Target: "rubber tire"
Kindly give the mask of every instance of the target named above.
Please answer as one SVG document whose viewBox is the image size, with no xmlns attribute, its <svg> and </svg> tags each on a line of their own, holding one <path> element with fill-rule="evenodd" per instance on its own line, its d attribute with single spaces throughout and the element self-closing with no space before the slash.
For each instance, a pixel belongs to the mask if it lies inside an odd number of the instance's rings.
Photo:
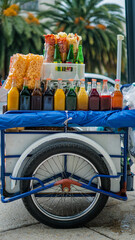
<svg viewBox="0 0 135 240">
<path fill-rule="evenodd" d="M 34 171 L 42 161 L 43 161 L 47 158 L 55 154 L 67 152 L 65 153 L 75 153 L 80 155 L 84 157 L 90 161 L 96 168 L 99 173 L 102 174 L 109 175 L 108 169 L 107 168 L 104 162 L 99 156 L 99 155 L 88 147 L 79 142 L 71 140 L 70 141 L 66 141 L 62 140 L 64 141 L 56 142 L 52 141 L 46 146 L 29 159 L 22 172 L 22 177 L 27 177 L 32 175 Z M 43 214 L 35 205 L 31 197 L 31 195 L 22 199 L 25 206 L 32 216 L 44 224 L 57 228 L 69 228 L 78 227 L 83 225 L 87 222 L 90 221 L 98 215 L 104 207 L 108 199 L 108 196 L 102 194 L 101 193 L 97 202 L 93 208 L 87 213 L 78 219 L 76 219 L 69 221 L 65 221 L 55 220 Z M 21 192 L 23 193 L 29 191 L 30 183 L 30 181 L 26 180 L 25 181 L 21 181 L 20 186 Z M 101 185 L 103 190 L 109 191 L 110 189 L 110 180 L 106 178 L 101 178 Z"/>
</svg>

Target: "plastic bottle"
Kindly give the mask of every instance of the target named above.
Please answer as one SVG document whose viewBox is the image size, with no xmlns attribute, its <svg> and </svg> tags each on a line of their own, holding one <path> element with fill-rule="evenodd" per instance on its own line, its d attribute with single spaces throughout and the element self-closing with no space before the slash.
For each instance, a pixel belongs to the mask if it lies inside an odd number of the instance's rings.
<svg viewBox="0 0 135 240">
<path fill-rule="evenodd" d="M 87 111 L 88 109 L 88 95 L 85 89 L 85 79 L 82 79 L 80 80 L 81 84 L 80 89 L 77 96 L 77 110 L 82 110 Z"/>
<path fill-rule="evenodd" d="M 78 50 L 78 51 L 75 63 L 78 64 L 83 64 L 84 62 L 83 52 L 82 49 L 82 45 L 79 45 Z"/>
<path fill-rule="evenodd" d="M 122 110 L 123 104 L 123 96 L 120 90 L 120 81 L 121 80 L 117 79 L 115 81 L 115 86 L 114 93 L 112 95 L 112 110 Z"/>
<path fill-rule="evenodd" d="M 43 96 L 43 110 L 50 110 L 50 111 L 54 109 L 54 93 L 52 88 L 51 87 L 51 79 L 49 78 L 45 79 L 47 80 L 47 88 L 44 93 Z"/>
<path fill-rule="evenodd" d="M 18 110 L 19 108 L 19 92 L 16 86 L 16 79 L 14 76 L 12 79 L 12 86 L 7 95 L 7 109 L 8 111 L 13 110 Z"/>
<path fill-rule="evenodd" d="M 100 102 L 100 110 L 102 111 L 111 110 L 111 97 L 110 93 L 108 89 L 108 85 L 107 84 L 108 80 L 104 79 L 106 80 L 103 80 L 102 92 L 101 91 Z"/>
<path fill-rule="evenodd" d="M 60 77 L 58 80 L 58 87 L 54 95 L 54 110 L 58 110 L 61 111 L 63 110 L 64 112 L 65 108 L 65 94 L 62 87 L 62 80 Z"/>
<path fill-rule="evenodd" d="M 97 91 L 96 81 L 98 81 L 96 79 L 92 79 L 92 89 L 89 95 L 89 110 L 98 111 L 100 107 L 100 100 L 99 93 Z"/>
<path fill-rule="evenodd" d="M 42 94 L 40 86 L 40 79 L 35 79 L 35 87 L 31 95 L 31 110 L 42 110 Z"/>
<path fill-rule="evenodd" d="M 77 97 L 76 93 L 74 89 L 74 84 L 73 86 L 74 79 L 69 79 L 69 80 L 71 84 L 69 90 L 66 95 L 66 110 L 74 110 L 72 111 L 76 110 L 77 106 Z"/>
<path fill-rule="evenodd" d="M 20 93 L 20 110 L 30 110 L 30 93 L 28 89 L 27 82 L 27 78 L 24 78 L 24 83 L 22 91 Z"/>
<path fill-rule="evenodd" d="M 89 96 L 91 89 L 91 82 L 87 82 L 87 93 Z"/>
</svg>

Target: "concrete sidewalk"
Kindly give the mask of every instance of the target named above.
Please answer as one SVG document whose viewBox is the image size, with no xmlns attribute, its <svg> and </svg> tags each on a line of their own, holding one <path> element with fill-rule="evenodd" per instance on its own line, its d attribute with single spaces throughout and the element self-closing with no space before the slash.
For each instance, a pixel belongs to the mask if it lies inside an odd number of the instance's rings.
<svg viewBox="0 0 135 240">
<path fill-rule="evenodd" d="M 128 201 L 124 202 L 118 200 L 110 199 L 108 203 L 104 209 L 97 218 L 92 221 L 87 223 L 83 228 L 73 229 L 54 229 L 39 223 L 28 213 L 23 204 L 21 200 L 15 202 L 4 204 L 0 203 L 0 240 L 8 240 L 12 239 L 17 240 L 44 240 L 42 239 L 49 240 L 54 240 L 52 239 L 61 240 L 70 240 L 79 239 L 88 240 L 86 239 L 93 240 L 101 239 L 104 240 L 108 239 L 115 240 L 113 239 L 122 240 L 126 239 L 131 240 L 135 239 L 135 192 L 130 192 L 128 195 L 129 198 Z"/>
</svg>

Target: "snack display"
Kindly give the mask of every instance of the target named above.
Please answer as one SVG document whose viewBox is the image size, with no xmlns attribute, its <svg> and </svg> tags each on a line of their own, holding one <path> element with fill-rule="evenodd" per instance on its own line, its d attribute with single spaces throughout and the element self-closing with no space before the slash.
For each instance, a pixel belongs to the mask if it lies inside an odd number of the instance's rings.
<svg viewBox="0 0 135 240">
<path fill-rule="evenodd" d="M 67 55 L 71 44 L 72 45 L 73 45 L 74 60 L 76 59 L 79 45 L 81 40 L 82 40 L 82 37 L 72 33 L 68 34 L 68 35 L 64 32 L 60 32 L 56 35 L 52 34 L 49 34 L 45 35 L 45 62 L 52 63 L 54 59 L 54 54 L 55 44 L 58 44 L 59 48 L 60 56 L 61 54 L 62 63 L 65 63 L 67 59 Z"/>
<path fill-rule="evenodd" d="M 24 78 L 27 66 L 27 56 L 22 54 L 15 54 L 14 56 L 13 54 L 12 61 L 12 65 L 11 63 L 9 74 L 7 78 L 7 83 L 6 81 L 5 89 L 7 89 L 7 90 L 11 88 L 12 81 L 12 77 L 15 77 L 16 79 L 16 85 L 19 90 L 21 90 L 23 85 L 23 78 Z"/>
<path fill-rule="evenodd" d="M 27 57 L 28 66 L 26 72 L 26 74 L 25 75 L 28 80 L 28 88 L 30 89 L 34 89 L 35 85 L 35 80 L 36 78 L 40 78 L 41 73 L 41 69 L 43 62 L 43 56 L 31 54 L 28 54 Z"/>
<path fill-rule="evenodd" d="M 23 81 L 24 77 L 27 77 L 28 81 L 28 85 L 29 89 L 34 89 L 35 83 L 35 78 L 40 78 L 41 73 L 41 69 L 43 61 L 43 56 L 31 54 L 26 55 L 20 54 L 16 53 L 18 54 L 13 55 L 12 58 L 12 62 L 10 68 L 9 74 L 6 81 L 5 89 L 9 90 L 11 87 L 12 82 L 12 78 L 15 77 L 16 79 L 16 85 L 19 90 L 22 90 L 23 86 Z"/>
</svg>

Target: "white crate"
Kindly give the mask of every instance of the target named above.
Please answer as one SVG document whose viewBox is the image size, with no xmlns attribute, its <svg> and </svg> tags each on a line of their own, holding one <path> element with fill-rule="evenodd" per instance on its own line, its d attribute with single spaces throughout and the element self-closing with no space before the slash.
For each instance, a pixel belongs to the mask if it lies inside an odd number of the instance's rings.
<svg viewBox="0 0 135 240">
<path fill-rule="evenodd" d="M 71 79 L 78 80 L 85 78 L 84 76 L 85 70 L 85 64 L 78 64 L 60 63 L 45 63 L 44 61 L 42 68 L 41 76 L 41 80 L 46 80 L 47 78 L 51 78 L 53 80 L 57 80 L 58 78 L 62 78 L 63 80 L 67 80 L 73 78 Z"/>
</svg>

